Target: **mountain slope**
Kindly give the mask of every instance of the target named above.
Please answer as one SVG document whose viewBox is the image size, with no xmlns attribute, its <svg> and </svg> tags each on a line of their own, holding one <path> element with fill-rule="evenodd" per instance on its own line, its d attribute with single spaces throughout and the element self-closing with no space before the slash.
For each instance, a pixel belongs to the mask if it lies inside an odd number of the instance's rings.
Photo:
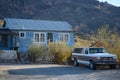
<svg viewBox="0 0 120 80">
<path fill-rule="evenodd" d="M 93 30 L 95 31 L 104 24 L 108 24 L 111 26 L 111 30 L 114 26 L 115 27 L 118 29 L 120 29 L 120 7 L 116 7 L 107 3 L 108 2 L 102 3 L 98 2 L 100 1 L 94 0 L 1 0 L 0 5 L 0 16 L 4 18 L 6 17 L 21 18 L 39 19 L 46 20 L 61 20 L 69 22 L 75 29 L 78 33 L 82 32 L 86 32 L 88 33 Z"/>
</svg>

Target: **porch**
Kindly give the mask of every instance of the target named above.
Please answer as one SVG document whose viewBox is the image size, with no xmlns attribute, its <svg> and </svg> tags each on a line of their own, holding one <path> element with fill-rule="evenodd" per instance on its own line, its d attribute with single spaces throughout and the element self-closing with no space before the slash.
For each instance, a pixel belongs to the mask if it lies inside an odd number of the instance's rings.
<svg viewBox="0 0 120 80">
<path fill-rule="evenodd" d="M 7 29 L 0 29 L 0 50 L 14 50 L 14 48 L 16 47 L 17 37 L 16 39 L 17 36 L 15 35 L 17 34 Z"/>
</svg>

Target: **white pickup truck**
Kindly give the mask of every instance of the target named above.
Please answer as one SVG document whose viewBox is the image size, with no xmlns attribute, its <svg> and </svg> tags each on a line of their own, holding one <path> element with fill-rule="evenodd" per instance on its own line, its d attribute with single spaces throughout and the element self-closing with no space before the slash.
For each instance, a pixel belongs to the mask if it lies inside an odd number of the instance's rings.
<svg viewBox="0 0 120 80">
<path fill-rule="evenodd" d="M 96 68 L 96 66 L 101 66 L 102 64 L 102 66 L 106 65 L 110 67 L 111 69 L 115 69 L 117 64 L 117 59 L 116 55 L 107 53 L 105 49 L 103 48 L 75 48 L 72 54 L 72 59 L 74 63 L 75 66 L 79 66 L 77 65 L 82 64 L 89 65 L 90 69 L 91 69 L 95 70 Z"/>
</svg>

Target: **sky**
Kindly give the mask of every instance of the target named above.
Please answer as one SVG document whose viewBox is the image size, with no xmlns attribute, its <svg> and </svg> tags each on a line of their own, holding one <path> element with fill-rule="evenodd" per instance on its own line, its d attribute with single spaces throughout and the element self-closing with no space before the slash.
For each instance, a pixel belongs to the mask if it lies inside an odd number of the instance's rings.
<svg viewBox="0 0 120 80">
<path fill-rule="evenodd" d="M 106 1 L 111 4 L 116 6 L 120 7 L 120 0 L 98 0 L 104 2 Z"/>
</svg>

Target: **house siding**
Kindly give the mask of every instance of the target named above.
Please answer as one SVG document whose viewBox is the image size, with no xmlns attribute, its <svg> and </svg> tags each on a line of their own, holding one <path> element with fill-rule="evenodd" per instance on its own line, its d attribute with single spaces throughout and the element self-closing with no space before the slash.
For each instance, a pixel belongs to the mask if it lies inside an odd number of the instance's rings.
<svg viewBox="0 0 120 80">
<path fill-rule="evenodd" d="M 72 33 L 70 33 L 70 41 L 68 45 L 70 46 L 74 46 L 74 34 Z"/>
<path fill-rule="evenodd" d="M 26 32 L 26 37 L 25 38 L 21 38 L 19 37 L 19 49 L 18 49 L 19 52 L 26 52 L 31 44 L 34 43 L 34 33 L 36 33 L 36 31 L 23 31 Z M 59 32 L 50 32 L 53 33 L 53 42 L 59 42 Z M 67 44 L 68 46 L 73 46 L 74 45 L 74 36 L 73 33 L 69 33 L 70 34 L 70 42 Z M 49 33 L 49 32 L 43 32 L 46 33 L 46 37 L 47 37 L 47 33 Z M 46 41 L 46 43 L 43 44 L 46 44 L 47 46 L 48 42 Z M 19 31 L 18 33 L 22 32 L 22 31 Z M 41 44 L 40 42 L 39 44 Z M 37 31 L 39 33 L 39 32 Z M 47 38 L 46 39 L 47 39 Z"/>
<path fill-rule="evenodd" d="M 20 38 L 19 36 L 19 47 L 18 51 L 21 52 L 26 52 L 31 44 L 33 43 L 34 35 L 33 37 L 33 32 L 30 32 L 26 31 L 26 37 L 24 38 Z M 21 32 L 20 30 L 19 33 Z"/>
</svg>

